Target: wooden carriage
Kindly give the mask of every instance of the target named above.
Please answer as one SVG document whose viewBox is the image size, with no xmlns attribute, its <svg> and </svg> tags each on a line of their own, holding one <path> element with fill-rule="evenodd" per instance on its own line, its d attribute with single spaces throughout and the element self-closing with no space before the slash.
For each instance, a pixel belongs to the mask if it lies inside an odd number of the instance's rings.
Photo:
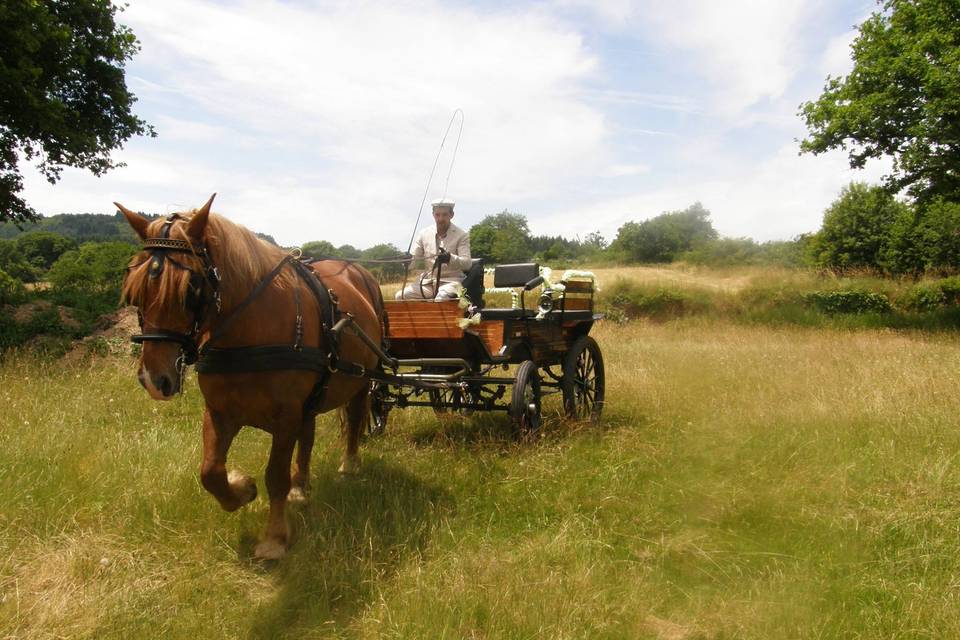
<svg viewBox="0 0 960 640">
<path fill-rule="evenodd" d="M 604 370 L 601 349 L 588 334 L 594 322 L 602 316 L 594 312 L 594 280 L 590 274 L 571 272 L 556 285 L 546 286 L 537 264 L 499 265 L 494 271 L 494 290 L 513 290 L 518 304 L 508 308 L 485 307 L 483 288 L 467 289 L 468 300 L 406 300 L 386 302 L 388 321 L 388 351 L 394 361 L 380 370 L 372 382 L 373 406 L 370 430 L 373 434 L 384 430 L 390 410 L 410 406 L 429 406 L 439 413 L 453 411 L 500 410 L 508 412 L 518 433 L 533 432 L 539 427 L 543 394 L 562 393 L 565 413 L 573 418 L 598 421 L 604 400 Z M 526 308 L 526 294 L 540 286 L 541 292 L 533 308 Z M 518 365 L 511 376 L 504 375 L 511 365 Z"/>
</svg>

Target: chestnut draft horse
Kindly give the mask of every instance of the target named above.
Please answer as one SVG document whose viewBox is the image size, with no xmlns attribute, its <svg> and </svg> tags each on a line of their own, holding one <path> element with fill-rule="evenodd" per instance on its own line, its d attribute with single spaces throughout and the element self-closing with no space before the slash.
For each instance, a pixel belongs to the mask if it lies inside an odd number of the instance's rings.
<svg viewBox="0 0 960 640">
<path fill-rule="evenodd" d="M 346 447 L 339 472 L 355 473 L 359 466 L 358 443 L 368 416 L 368 371 L 378 365 L 378 355 L 354 333 L 336 331 L 334 325 L 349 323 L 380 346 L 384 337 L 383 302 L 377 282 L 367 270 L 341 261 L 323 261 L 307 266 L 288 253 L 257 238 L 252 232 L 210 211 L 215 193 L 202 208 L 151 221 L 115 202 L 142 241 L 145 249 L 131 260 L 122 289 L 123 300 L 139 309 L 142 334 L 133 338 L 143 345 L 138 372 L 139 381 L 154 400 L 169 400 L 181 389 L 184 364 L 197 363 L 198 383 L 205 400 L 201 484 L 230 512 L 255 499 L 257 486 L 250 476 L 226 469 L 227 451 L 242 425 L 255 426 L 273 435 L 265 479 L 270 505 L 266 533 L 254 551 L 259 559 L 279 559 L 286 551 L 289 538 L 285 511 L 288 500 L 304 500 L 314 439 L 316 414 L 342 407 Z M 296 462 L 291 475 L 291 461 L 296 446 Z"/>
</svg>

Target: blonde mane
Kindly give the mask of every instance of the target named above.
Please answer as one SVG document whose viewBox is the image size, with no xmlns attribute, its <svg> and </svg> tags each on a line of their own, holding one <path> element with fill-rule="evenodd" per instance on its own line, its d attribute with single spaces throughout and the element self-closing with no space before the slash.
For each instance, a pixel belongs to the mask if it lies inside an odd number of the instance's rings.
<svg viewBox="0 0 960 640">
<path fill-rule="evenodd" d="M 285 256 L 285 251 L 258 238 L 248 229 L 214 213 L 210 213 L 203 236 L 203 242 L 221 276 L 220 291 L 224 306 L 239 303 Z M 141 251 L 131 260 L 121 293 L 122 302 L 140 307 L 147 303 L 146 292 L 149 279 L 149 261 Z M 163 305 L 174 303 L 181 303 L 185 300 L 190 282 L 190 272 L 168 263 L 157 283 L 159 288 L 153 303 Z M 178 214 L 185 219 L 176 221 L 170 230 L 169 238 L 188 240 L 186 229 L 196 210 Z M 172 259 L 199 274 L 203 272 L 200 260 L 189 253 L 170 253 Z M 275 284 L 285 289 L 293 285 L 293 276 L 288 268 L 274 280 Z M 165 219 L 159 219 L 150 223 L 147 229 L 147 238 L 159 237 Z"/>
</svg>

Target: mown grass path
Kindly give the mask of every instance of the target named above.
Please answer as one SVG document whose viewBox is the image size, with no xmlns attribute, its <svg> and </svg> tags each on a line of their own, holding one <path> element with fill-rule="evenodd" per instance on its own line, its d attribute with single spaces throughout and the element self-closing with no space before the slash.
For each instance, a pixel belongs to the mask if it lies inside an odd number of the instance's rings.
<svg viewBox="0 0 960 640">
<path fill-rule="evenodd" d="M 960 637 L 960 473 L 955 462 L 960 451 L 960 340 L 948 334 L 779 329 L 690 321 L 655 325 L 599 326 L 595 332 L 608 360 L 608 402 L 602 429 L 551 421 L 537 443 L 514 444 L 502 415 L 440 422 L 428 411 L 393 412 L 386 435 L 364 445 L 364 471 L 358 479 L 340 480 L 334 471 L 340 450 L 333 416 L 321 416 L 310 503 L 294 513 L 296 540 L 289 556 L 272 568 L 252 562 L 252 550 L 267 507 L 262 497 L 238 514 L 224 514 L 198 484 L 200 395 L 193 383 L 182 400 L 156 404 L 139 387 L 127 360 L 99 360 L 66 368 L 8 359 L 0 373 L 0 638 L 280 638 L 926 638 Z M 245 429 L 232 450 L 231 464 L 261 477 L 269 442 L 264 434 Z"/>
</svg>

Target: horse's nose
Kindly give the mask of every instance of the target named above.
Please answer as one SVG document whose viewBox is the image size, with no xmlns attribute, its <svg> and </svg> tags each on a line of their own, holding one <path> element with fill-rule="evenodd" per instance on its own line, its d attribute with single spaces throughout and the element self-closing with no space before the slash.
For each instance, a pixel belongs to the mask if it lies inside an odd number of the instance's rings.
<svg viewBox="0 0 960 640">
<path fill-rule="evenodd" d="M 163 375 L 153 377 L 153 381 L 155 388 L 159 390 L 164 397 L 169 397 L 173 394 L 174 388 L 173 382 L 169 376 Z"/>
<path fill-rule="evenodd" d="M 138 371 L 137 378 L 141 385 L 145 388 L 147 387 L 146 380 L 143 370 L 141 369 L 142 370 Z"/>
</svg>

